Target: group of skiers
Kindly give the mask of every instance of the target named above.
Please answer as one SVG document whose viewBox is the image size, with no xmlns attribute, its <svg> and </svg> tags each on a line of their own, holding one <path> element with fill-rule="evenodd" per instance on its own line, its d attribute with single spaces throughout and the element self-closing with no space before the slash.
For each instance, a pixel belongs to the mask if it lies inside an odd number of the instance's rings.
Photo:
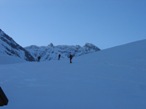
<svg viewBox="0 0 146 109">
<path fill-rule="evenodd" d="M 75 56 L 70 53 L 68 57 L 70 59 L 70 63 L 72 63 L 72 58 Z M 58 55 L 58 60 L 60 60 L 61 56 L 61 54 Z M 37 61 L 39 62 L 41 58 L 39 55 Z"/>
<path fill-rule="evenodd" d="M 70 55 L 68 57 L 70 61 L 71 64 L 72 62 L 72 60 L 73 56 L 70 52 Z M 58 60 L 60 60 L 61 56 L 61 54 L 58 55 Z"/>
<path fill-rule="evenodd" d="M 70 63 L 72 63 L 73 54 L 72 56 L 71 52 L 69 56 L 68 56 L 70 60 Z M 58 60 L 60 60 L 61 56 L 61 54 L 58 55 Z"/>
</svg>

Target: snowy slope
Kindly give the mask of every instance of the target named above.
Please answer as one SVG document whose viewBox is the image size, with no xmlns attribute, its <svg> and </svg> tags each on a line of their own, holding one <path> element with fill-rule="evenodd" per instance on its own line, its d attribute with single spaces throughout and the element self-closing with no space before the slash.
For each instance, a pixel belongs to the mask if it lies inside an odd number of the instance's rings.
<svg viewBox="0 0 146 109">
<path fill-rule="evenodd" d="M 61 54 L 61 58 L 63 59 L 64 58 L 68 58 L 68 56 L 70 53 L 74 55 L 75 56 L 80 56 L 86 54 L 95 52 L 100 51 L 100 49 L 94 45 L 90 43 L 86 43 L 82 48 L 80 45 L 72 46 L 66 45 L 62 45 L 54 46 L 51 42 L 51 44 L 47 46 L 43 46 L 39 47 L 34 45 L 26 47 L 25 49 L 30 52 L 33 57 L 37 60 L 37 59 L 40 55 L 41 59 L 39 60 L 43 61 L 48 60 L 56 60 L 58 59 L 58 55 Z"/>
<path fill-rule="evenodd" d="M 1 108 L 2 109 L 146 109 L 146 61 L 146 39 L 141 41 L 135 42 L 105 50 L 94 53 L 88 54 L 81 57 L 77 57 L 73 59 L 73 63 L 69 65 L 69 60 L 67 59 L 62 60 L 58 61 L 52 61 L 24 63 L 15 64 L 7 65 L 0 65 L 0 85 L 3 89 L 7 95 L 10 101 L 8 105 Z"/>
<path fill-rule="evenodd" d="M 8 64 L 12 64 L 25 62 L 25 60 L 23 60 L 17 57 L 14 57 L 6 55 L 0 54 L 0 65 Z"/>
<path fill-rule="evenodd" d="M 10 37 L 6 34 L 0 29 L 0 54 L 8 56 L 8 55 L 14 57 L 18 57 L 24 60 L 30 61 L 34 61 L 34 59 L 31 55 L 31 54 L 18 44 Z"/>
</svg>

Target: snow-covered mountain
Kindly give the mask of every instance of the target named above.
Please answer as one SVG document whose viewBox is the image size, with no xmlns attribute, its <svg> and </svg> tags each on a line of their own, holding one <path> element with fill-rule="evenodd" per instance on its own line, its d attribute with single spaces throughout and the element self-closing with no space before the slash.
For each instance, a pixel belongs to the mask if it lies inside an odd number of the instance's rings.
<svg viewBox="0 0 146 109">
<path fill-rule="evenodd" d="M 55 46 L 51 43 L 50 45 L 46 46 L 40 46 L 42 47 L 34 46 L 34 45 L 24 48 L 18 44 L 10 37 L 6 34 L 0 29 L 0 54 L 4 54 L 21 58 L 21 59 L 29 61 L 35 61 L 39 60 L 37 59 L 40 55 L 41 59 L 40 59 L 41 61 L 48 60 L 56 60 L 58 58 L 58 54 L 61 54 L 61 58 L 65 58 L 71 53 L 76 56 L 78 56 L 89 53 L 95 52 L 100 50 L 99 48 L 92 44 L 88 43 L 84 44 L 86 45 L 82 47 L 78 45 L 74 46 L 63 45 Z"/>
<path fill-rule="evenodd" d="M 27 62 L 16 64 L 0 65 L 0 85 L 3 89 L 9 100 L 8 106 L 0 107 L 3 109 L 146 109 L 146 40 L 141 40 L 143 41 L 139 41 L 119 46 L 104 50 L 94 53 L 92 53 L 78 57 L 73 58 L 73 63 L 71 64 L 69 63 L 69 59 L 63 59 L 59 61 L 55 60 L 51 61 L 37 62 Z"/>
<path fill-rule="evenodd" d="M 39 47 L 34 45 L 27 47 L 25 49 L 30 52 L 33 57 L 37 60 L 37 59 L 40 55 L 41 59 L 40 59 L 41 61 L 48 60 L 54 60 L 58 59 L 58 55 L 61 54 L 61 58 L 67 58 L 70 53 L 74 55 L 74 56 L 78 56 L 86 54 L 95 52 L 100 50 L 99 48 L 92 44 L 88 43 L 86 43 L 82 48 L 80 45 L 72 46 L 66 45 L 62 45 L 54 46 L 51 42 L 51 44 L 47 46 L 43 46 Z"/>
<path fill-rule="evenodd" d="M 34 59 L 31 55 L 31 54 L 18 44 L 10 37 L 6 34 L 0 29 L 0 54 L 5 54 L 6 55 L 18 57 L 24 60 L 30 61 L 34 61 Z"/>
</svg>

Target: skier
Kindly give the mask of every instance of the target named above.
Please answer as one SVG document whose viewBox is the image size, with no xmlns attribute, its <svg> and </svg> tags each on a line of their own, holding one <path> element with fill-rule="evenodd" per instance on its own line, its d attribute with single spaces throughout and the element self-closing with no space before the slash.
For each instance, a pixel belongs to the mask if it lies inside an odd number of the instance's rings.
<svg viewBox="0 0 146 109">
<path fill-rule="evenodd" d="M 38 63 L 40 61 L 41 57 L 42 56 L 38 56 Z"/>
<path fill-rule="evenodd" d="M 69 55 L 70 61 L 71 64 L 72 62 L 73 55 L 71 54 Z"/>
<path fill-rule="evenodd" d="M 61 54 L 58 55 L 58 60 L 60 60 Z"/>
</svg>

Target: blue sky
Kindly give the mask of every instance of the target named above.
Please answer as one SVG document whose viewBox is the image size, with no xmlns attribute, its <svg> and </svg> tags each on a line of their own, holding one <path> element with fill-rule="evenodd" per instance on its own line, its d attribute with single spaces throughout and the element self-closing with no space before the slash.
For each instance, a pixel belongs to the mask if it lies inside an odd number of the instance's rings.
<svg viewBox="0 0 146 109">
<path fill-rule="evenodd" d="M 23 46 L 34 45 L 47 45 L 51 43 L 51 42 L 55 45 L 83 45 L 87 42 L 92 43 L 99 47 L 103 49 L 142 39 L 146 39 L 146 0 L 0 0 L 0 28 L 6 33 L 10 36 L 18 43 Z"/>
</svg>

